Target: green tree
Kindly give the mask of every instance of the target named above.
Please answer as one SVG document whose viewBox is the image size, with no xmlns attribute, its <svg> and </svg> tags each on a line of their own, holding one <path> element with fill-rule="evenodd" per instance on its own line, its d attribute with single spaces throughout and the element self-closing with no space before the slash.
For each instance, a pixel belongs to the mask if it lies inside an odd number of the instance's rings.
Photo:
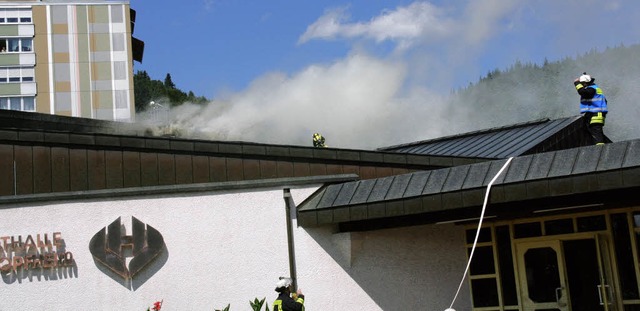
<svg viewBox="0 0 640 311">
<path fill-rule="evenodd" d="M 210 101 L 204 96 L 197 96 L 190 90 L 188 94 L 177 88 L 172 80 L 171 76 L 168 72 L 163 82 L 159 80 L 153 80 L 146 71 L 137 71 L 134 75 L 134 91 L 136 112 L 140 112 L 149 108 L 149 102 L 154 101 L 159 102 L 163 101 L 168 101 L 171 106 L 176 106 L 181 105 L 186 102 L 192 102 L 198 104 L 203 104 Z"/>
<path fill-rule="evenodd" d="M 175 89 L 176 87 L 171 78 L 171 76 L 168 72 L 167 74 L 164 81 L 164 86 L 168 89 Z"/>
</svg>

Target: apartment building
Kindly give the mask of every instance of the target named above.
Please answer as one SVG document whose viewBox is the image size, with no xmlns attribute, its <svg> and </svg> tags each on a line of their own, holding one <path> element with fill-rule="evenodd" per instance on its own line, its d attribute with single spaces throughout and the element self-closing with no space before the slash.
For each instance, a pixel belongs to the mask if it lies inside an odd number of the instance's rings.
<svg viewBox="0 0 640 311">
<path fill-rule="evenodd" d="M 14 110 L 106 120 L 132 121 L 135 115 L 133 84 L 133 60 L 141 61 L 144 42 L 132 37 L 136 11 L 130 10 L 129 1 L 107 1 L 103 0 L 67 1 L 46 0 L 20 1 L 0 0 L 0 109 Z"/>
</svg>

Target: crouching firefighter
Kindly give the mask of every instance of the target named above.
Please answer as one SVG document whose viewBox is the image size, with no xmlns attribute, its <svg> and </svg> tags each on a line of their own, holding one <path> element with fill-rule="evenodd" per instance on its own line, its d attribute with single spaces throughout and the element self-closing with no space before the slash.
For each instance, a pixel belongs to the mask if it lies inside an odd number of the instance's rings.
<svg viewBox="0 0 640 311">
<path fill-rule="evenodd" d="M 304 296 L 299 288 L 297 292 L 290 296 L 292 289 L 292 279 L 288 278 L 281 278 L 276 285 L 275 291 L 279 293 L 278 298 L 274 301 L 273 306 L 273 311 L 304 311 Z"/>
<path fill-rule="evenodd" d="M 313 146 L 316 147 L 322 148 L 326 148 L 327 146 L 325 143 L 325 139 L 322 135 L 318 133 L 314 133 L 313 136 Z"/>
<path fill-rule="evenodd" d="M 580 112 L 583 116 L 584 123 L 595 145 L 603 145 L 605 141 L 603 130 L 605 122 L 606 115 L 608 111 L 607 104 L 607 100 L 599 86 L 594 83 L 595 79 L 585 72 L 578 78 L 574 80 L 574 84 L 580 97 Z"/>
</svg>

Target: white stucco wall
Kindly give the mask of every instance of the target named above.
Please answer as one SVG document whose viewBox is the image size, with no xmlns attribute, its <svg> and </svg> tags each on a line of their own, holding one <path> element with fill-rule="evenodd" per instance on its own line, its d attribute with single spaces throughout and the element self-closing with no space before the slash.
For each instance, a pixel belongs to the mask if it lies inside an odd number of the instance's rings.
<svg viewBox="0 0 640 311">
<path fill-rule="evenodd" d="M 270 305 L 276 296 L 274 286 L 278 277 L 289 275 L 284 201 L 282 188 L 255 191 L 211 192 L 185 195 L 147 196 L 76 201 L 35 203 L 5 206 L 0 209 L 0 236 L 22 236 L 60 232 L 67 250 L 74 254 L 75 268 L 51 272 L 39 269 L 14 273 L 3 273 L 0 285 L 0 310 L 145 310 L 158 300 L 164 301 L 162 310 L 208 310 L 221 309 L 230 303 L 232 310 L 251 310 L 248 301 L 265 296 Z M 466 264 L 462 228 L 451 225 L 434 225 L 363 232 L 334 234 L 330 227 L 307 229 L 296 227 L 294 219 L 298 284 L 306 296 L 306 310 L 445 310 L 451 303 Z M 94 234 L 121 216 L 127 235 L 131 235 L 131 215 L 156 229 L 163 235 L 167 251 L 137 277 L 145 281 L 132 290 L 103 272 L 104 268 L 94 261 L 89 250 L 89 242 Z M 466 283 L 454 307 L 458 310 L 470 310 L 468 287 Z M 298 204 L 314 191 L 317 187 L 292 189 L 293 200 Z"/>
</svg>

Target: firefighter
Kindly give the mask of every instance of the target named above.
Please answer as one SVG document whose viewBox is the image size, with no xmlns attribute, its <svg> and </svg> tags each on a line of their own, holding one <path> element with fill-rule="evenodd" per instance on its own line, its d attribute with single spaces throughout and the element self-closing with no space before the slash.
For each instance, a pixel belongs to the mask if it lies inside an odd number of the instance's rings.
<svg viewBox="0 0 640 311">
<path fill-rule="evenodd" d="M 281 278 L 276 285 L 275 291 L 279 293 L 278 298 L 274 301 L 273 306 L 273 311 L 304 311 L 304 296 L 299 288 L 296 293 L 291 296 L 292 284 L 292 279 L 288 278 Z"/>
<path fill-rule="evenodd" d="M 582 75 L 574 80 L 574 84 L 580 97 L 580 112 L 583 116 L 583 120 L 586 128 L 595 145 L 603 145 L 605 141 L 603 129 L 605 122 L 606 115 L 608 111 L 607 106 L 607 100 L 599 86 L 594 83 L 595 79 L 585 72 Z"/>
<path fill-rule="evenodd" d="M 322 148 L 326 148 L 327 146 L 325 143 L 325 138 L 321 135 L 318 133 L 314 133 L 313 136 L 313 146 L 316 147 Z"/>
</svg>

